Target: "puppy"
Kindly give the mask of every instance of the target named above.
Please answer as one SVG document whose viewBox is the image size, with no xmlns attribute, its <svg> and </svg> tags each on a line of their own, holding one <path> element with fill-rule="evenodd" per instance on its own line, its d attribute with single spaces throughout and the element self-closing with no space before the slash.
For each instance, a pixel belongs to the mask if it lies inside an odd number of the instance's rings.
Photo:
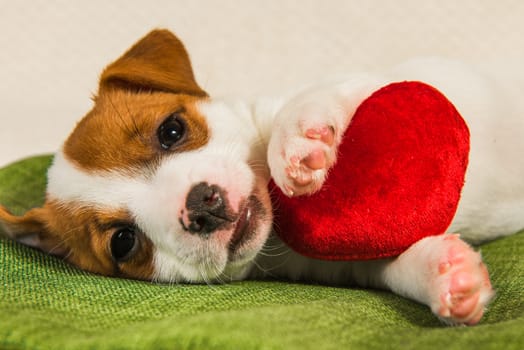
<svg viewBox="0 0 524 350">
<path fill-rule="evenodd" d="M 319 261 L 295 254 L 272 234 L 272 210 L 268 189 L 269 177 L 289 196 L 312 193 L 320 188 L 330 167 L 336 161 L 337 147 L 358 105 L 374 91 L 390 82 L 404 80 L 421 80 L 436 87 L 452 100 L 468 122 L 472 135 L 471 158 L 462 200 L 450 230 L 474 241 L 481 241 L 512 233 L 524 226 L 524 167 L 521 154 L 524 149 L 521 133 L 524 129 L 521 121 L 499 106 L 495 89 L 477 74 L 458 64 L 436 60 L 412 62 L 384 75 L 354 75 L 340 82 L 319 84 L 289 98 L 267 99 L 253 103 L 212 99 L 195 81 L 189 59 L 182 43 L 167 30 L 154 30 L 102 72 L 93 109 L 80 121 L 55 157 L 48 174 L 46 204 L 18 217 L 0 208 L 0 223 L 8 237 L 58 256 L 85 270 L 104 275 L 172 283 L 216 283 L 269 276 L 339 285 L 355 285 L 386 289 L 429 306 L 434 314 L 449 324 L 475 324 L 480 320 L 493 294 L 487 270 L 479 254 L 454 234 L 423 238 L 395 259 L 349 262 Z"/>
</svg>

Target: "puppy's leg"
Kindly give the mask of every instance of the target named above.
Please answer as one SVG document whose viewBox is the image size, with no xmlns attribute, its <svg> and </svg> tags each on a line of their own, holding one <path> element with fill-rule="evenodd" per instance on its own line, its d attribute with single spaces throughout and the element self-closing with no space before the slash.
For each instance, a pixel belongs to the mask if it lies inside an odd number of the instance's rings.
<svg viewBox="0 0 524 350">
<path fill-rule="evenodd" d="M 480 254 L 476 252 L 456 235 L 446 234 L 444 235 L 428 237 L 419 241 L 398 257 L 382 266 L 380 273 L 382 286 L 391 290 L 400 295 L 413 299 L 429 306 L 434 314 L 446 323 L 451 324 L 466 324 L 470 325 L 478 323 L 482 316 L 488 303 L 494 294 L 486 267 L 482 261 Z"/>
<path fill-rule="evenodd" d="M 260 254 L 257 258 L 256 268 L 252 271 L 252 279 L 267 276 L 289 279 L 295 281 L 311 281 L 331 285 L 354 285 L 391 290 L 397 294 L 429 306 L 434 314 L 445 323 L 454 325 L 463 324 L 472 325 L 478 323 L 494 293 L 490 281 L 487 269 L 478 253 L 456 235 L 445 234 L 424 238 L 413 245 L 402 254 L 394 259 L 384 259 L 364 261 L 332 261 L 311 259 L 286 248 L 280 240 L 273 235 L 268 243 L 268 247 L 282 247 L 264 254 Z"/>
<path fill-rule="evenodd" d="M 308 89 L 290 100 L 276 114 L 268 147 L 268 162 L 274 182 L 288 195 L 293 196 L 313 193 L 319 190 L 324 182 L 328 171 L 335 162 L 337 150 L 343 135 L 357 108 L 376 88 L 384 83 L 378 78 L 366 75 L 359 75 L 351 78 L 342 83 L 325 85 Z"/>
<path fill-rule="evenodd" d="M 311 281 L 331 285 L 354 285 L 391 290 L 397 294 L 429 306 L 433 313 L 445 323 L 453 325 L 463 324 L 470 325 L 478 323 L 484 313 L 486 306 L 494 295 L 486 266 L 482 261 L 480 254 L 476 252 L 456 235 L 445 234 L 424 238 L 413 245 L 397 258 L 363 261 L 331 261 L 311 259 L 287 249 L 279 239 L 273 236 L 268 246 L 281 248 L 275 253 L 274 248 L 270 253 L 258 255 L 256 267 L 252 272 L 252 278 L 259 278 L 263 276 L 269 276 L 297 281 Z"/>
</svg>

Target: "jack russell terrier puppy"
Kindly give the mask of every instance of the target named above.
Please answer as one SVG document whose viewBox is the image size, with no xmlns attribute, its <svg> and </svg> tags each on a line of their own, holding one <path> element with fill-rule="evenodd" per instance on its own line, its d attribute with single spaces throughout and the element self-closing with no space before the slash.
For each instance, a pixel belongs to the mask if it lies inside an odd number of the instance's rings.
<svg viewBox="0 0 524 350">
<path fill-rule="evenodd" d="M 343 262 L 321 261 L 301 256 L 287 248 L 272 233 L 272 209 L 268 188 L 270 177 L 288 196 L 313 193 L 320 188 L 327 172 L 336 159 L 337 146 L 358 105 L 374 91 L 391 82 L 409 79 L 427 82 L 442 91 L 454 104 L 468 123 L 472 136 L 471 156 L 462 198 L 449 232 L 459 232 L 465 239 L 477 242 L 513 233 L 524 227 L 524 137 L 524 123 L 499 101 L 498 90 L 480 76 L 460 64 L 429 59 L 408 63 L 385 75 L 357 74 L 340 82 L 311 87 L 289 98 L 267 99 L 251 103 L 213 99 L 196 84 L 188 55 L 182 43 L 169 31 L 155 29 L 102 72 L 93 109 L 80 121 L 55 157 L 48 174 L 46 203 L 18 218 L 0 206 L 0 223 L 8 237 L 58 256 L 85 270 L 104 275 L 172 283 L 213 283 L 268 276 L 333 284 L 384 288 L 429 306 L 435 315 L 448 324 L 474 324 L 479 322 L 493 293 L 487 269 L 478 253 L 456 235 L 431 236 L 420 240 L 397 258 L 367 261 Z M 287 168 L 298 158 L 293 175 Z"/>
</svg>

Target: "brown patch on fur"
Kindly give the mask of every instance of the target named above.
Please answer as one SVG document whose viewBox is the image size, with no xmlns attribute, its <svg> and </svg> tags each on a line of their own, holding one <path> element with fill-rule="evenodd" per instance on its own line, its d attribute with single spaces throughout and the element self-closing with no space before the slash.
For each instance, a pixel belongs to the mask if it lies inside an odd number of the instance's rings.
<svg viewBox="0 0 524 350">
<path fill-rule="evenodd" d="M 209 138 L 207 125 L 204 117 L 199 114 L 196 106 L 200 100 L 207 99 L 207 94 L 199 87 L 195 80 L 188 54 L 179 39 L 167 30 L 154 30 L 140 40 L 118 59 L 105 69 L 100 79 L 98 97 L 95 98 L 95 106 L 77 126 L 64 145 L 64 152 L 67 157 L 81 167 L 88 170 L 129 170 L 153 168 L 160 158 L 170 152 L 183 152 L 198 148 L 206 144 Z M 157 129 L 168 116 L 178 111 L 187 127 L 187 134 L 184 140 L 172 150 L 167 151 L 161 148 L 157 138 Z"/>
<path fill-rule="evenodd" d="M 64 145 L 63 150 L 66 157 L 80 167 L 88 171 L 105 171 L 114 170 L 132 172 L 131 176 L 147 176 L 166 155 L 198 149 L 209 141 L 209 131 L 205 118 L 198 112 L 198 103 L 207 98 L 207 94 L 196 83 L 187 52 L 176 36 L 165 30 L 155 30 L 140 40 L 122 56 L 104 70 L 101 77 L 94 108 L 81 120 Z M 117 264 L 111 256 L 110 241 L 117 228 L 112 223 L 125 223 L 134 224 L 126 211 L 101 210 L 78 203 L 61 203 L 48 198 L 44 207 L 32 209 L 23 216 L 16 217 L 0 206 L 0 226 L 4 228 L 9 237 L 63 258 L 83 269 L 104 275 L 129 277 L 140 279 L 151 279 L 154 273 L 153 258 L 153 243 L 144 235 L 139 233 L 140 247 L 130 259 Z M 157 129 L 173 112 L 183 121 L 186 131 L 185 136 L 168 150 L 162 148 L 157 138 Z"/>
<path fill-rule="evenodd" d="M 124 277 L 145 280 L 152 280 L 154 272 L 153 257 L 153 244 L 144 234 L 136 233 L 139 241 L 138 247 L 134 254 L 125 262 L 117 263 L 112 257 L 110 249 L 111 236 L 126 223 L 133 227 L 133 223 L 126 211 L 119 211 L 99 210 L 74 203 L 69 203 L 65 206 L 56 201 L 48 200 L 43 208 L 34 208 L 21 217 L 14 216 L 0 206 L 0 221 L 11 238 L 26 243 L 29 237 L 30 245 L 47 253 L 59 256 L 70 263 L 84 270 L 107 276 Z"/>
<path fill-rule="evenodd" d="M 92 111 L 83 119 L 79 123 L 64 145 L 64 154 L 72 161 L 86 170 L 134 170 L 138 168 L 152 168 L 164 156 L 173 152 L 183 152 L 199 148 L 206 144 L 209 138 L 209 132 L 205 118 L 197 111 L 197 103 L 202 99 L 192 96 L 157 92 L 138 94 L 116 90 L 99 96 Z M 186 136 L 179 145 L 168 151 L 162 149 L 157 138 L 157 129 L 165 119 L 177 111 L 186 126 Z"/>
<path fill-rule="evenodd" d="M 188 54 L 184 46 L 178 38 L 167 30 L 154 30 L 141 39 L 117 60 L 105 69 L 100 80 L 100 90 L 126 90 L 136 92 L 161 91 L 173 93 L 180 93 L 202 97 L 207 96 L 206 92 L 199 87 L 195 80 Z"/>
<path fill-rule="evenodd" d="M 0 227 L 3 228 L 4 233 L 8 235 L 9 238 L 16 238 L 17 235 L 23 233 L 27 235 L 38 232 L 41 228 L 41 215 L 42 209 L 38 208 L 27 212 L 24 216 L 15 216 L 10 213 L 4 206 L 0 206 Z M 20 232 L 19 228 L 23 228 L 22 232 Z"/>
</svg>

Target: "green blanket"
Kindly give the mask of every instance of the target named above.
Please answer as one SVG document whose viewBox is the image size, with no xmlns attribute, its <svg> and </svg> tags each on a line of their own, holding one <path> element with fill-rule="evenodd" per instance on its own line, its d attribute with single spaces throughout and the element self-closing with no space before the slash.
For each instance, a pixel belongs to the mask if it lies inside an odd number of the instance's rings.
<svg viewBox="0 0 524 350">
<path fill-rule="evenodd" d="M 497 295 L 483 321 L 475 327 L 446 327 L 439 323 L 426 307 L 382 291 L 340 288 L 273 281 L 242 282 L 223 285 L 162 285 L 129 280 L 107 278 L 83 272 L 57 259 L 4 239 L 0 240 L 0 348 L 15 349 L 295 349 L 498 349 L 524 349 L 524 232 L 483 245 L 481 249 L 490 270 Z M 49 166 L 50 156 L 27 159 L 0 170 L 0 201 L 17 214 L 42 202 L 45 184 L 45 169 Z"/>
</svg>

